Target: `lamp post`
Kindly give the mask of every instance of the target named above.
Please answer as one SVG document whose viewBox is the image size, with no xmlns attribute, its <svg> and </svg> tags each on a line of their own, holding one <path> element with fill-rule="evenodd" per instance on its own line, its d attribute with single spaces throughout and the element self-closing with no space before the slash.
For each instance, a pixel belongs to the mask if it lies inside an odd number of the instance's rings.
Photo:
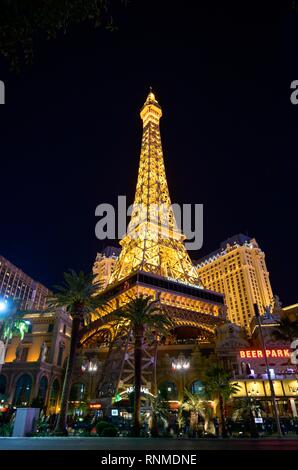
<svg viewBox="0 0 298 470">
<path fill-rule="evenodd" d="M 88 360 L 84 361 L 81 367 L 82 372 L 88 372 L 89 374 L 89 387 L 88 396 L 89 400 L 91 400 L 93 385 L 93 378 L 94 374 L 98 371 L 98 360 L 96 359 L 92 359 L 94 360 Z"/>
<path fill-rule="evenodd" d="M 184 375 L 186 371 L 190 368 L 190 361 L 187 359 L 185 357 L 183 353 L 182 353 L 178 355 L 178 358 L 173 360 L 172 363 L 172 370 L 175 371 L 179 372 L 181 373 L 182 397 L 183 398 L 185 382 L 184 384 Z"/>
<path fill-rule="evenodd" d="M 267 375 L 270 387 L 272 405 L 273 407 L 273 412 L 276 423 L 278 433 L 279 437 L 282 437 L 282 433 L 279 416 L 275 393 L 274 386 L 269 368 L 268 357 L 267 359 L 266 349 L 262 328 L 260 316 L 259 309 L 257 304 L 254 304 L 255 315 L 259 328 L 261 342 L 261 346 L 263 351 L 263 356 L 265 360 L 266 370 Z"/>
</svg>

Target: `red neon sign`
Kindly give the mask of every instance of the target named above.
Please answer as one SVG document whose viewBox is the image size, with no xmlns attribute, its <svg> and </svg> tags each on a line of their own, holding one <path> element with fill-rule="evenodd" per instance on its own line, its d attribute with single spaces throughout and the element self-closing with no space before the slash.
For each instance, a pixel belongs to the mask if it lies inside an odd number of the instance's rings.
<svg viewBox="0 0 298 470">
<path fill-rule="evenodd" d="M 239 350 L 239 355 L 241 359 L 260 359 L 264 358 L 264 355 L 262 350 Z M 289 349 L 266 349 L 266 354 L 267 358 L 290 358 L 290 353 Z"/>
</svg>

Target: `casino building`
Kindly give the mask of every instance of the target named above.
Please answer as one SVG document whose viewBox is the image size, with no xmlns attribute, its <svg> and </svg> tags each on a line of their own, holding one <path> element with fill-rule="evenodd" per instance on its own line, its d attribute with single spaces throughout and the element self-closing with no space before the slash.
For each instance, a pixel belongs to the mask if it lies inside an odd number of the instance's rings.
<svg viewBox="0 0 298 470">
<path fill-rule="evenodd" d="M 272 305 L 273 299 L 263 255 L 255 241 L 251 240 L 229 244 L 222 253 L 214 258 L 214 263 L 223 263 L 217 283 L 225 285 L 229 275 L 235 275 L 234 287 L 226 290 L 211 282 L 216 270 L 201 276 L 199 268 L 193 264 L 184 246 L 185 237 L 178 227 L 172 210 L 165 170 L 159 124 L 163 111 L 151 90 L 140 112 L 143 125 L 143 133 L 139 169 L 131 219 L 126 235 L 121 241 L 121 251 L 110 247 L 97 255 L 93 269 L 97 279 L 110 297 L 108 304 L 94 312 L 90 322 L 81 329 L 77 363 L 70 399 L 71 410 L 107 410 L 114 409 L 124 417 L 129 417 L 128 395 L 134 385 L 134 357 L 132 332 L 122 328 L 113 313 L 141 294 L 149 295 L 160 302 L 163 314 L 171 318 L 173 326 L 163 338 L 146 335 L 143 347 L 142 388 L 146 408 L 146 396 L 165 389 L 172 410 L 178 409 L 187 386 L 194 394 L 200 390 L 206 369 L 217 360 L 231 373 L 232 380 L 241 386 L 234 398 L 246 396 L 258 398 L 264 402 L 269 413 L 271 405 L 270 391 L 264 365 L 264 358 L 259 354 L 260 346 L 257 327 L 253 322 L 251 304 L 258 303 L 263 306 Z M 42 399 L 47 412 L 58 412 L 64 366 L 68 352 L 71 321 L 65 312 L 40 313 L 27 311 L 27 315 L 32 323 L 32 330 L 26 334 L 21 343 L 15 338 L 10 345 L 0 379 L 0 392 L 5 393 L 12 404 L 27 403 L 38 397 Z M 280 312 L 276 311 L 274 316 L 262 315 L 262 330 L 267 331 L 266 340 L 271 371 L 281 416 L 297 417 L 298 383 L 297 366 L 289 363 L 290 345 L 273 342 L 271 333 L 278 325 Z M 242 304 L 248 305 L 245 315 L 238 319 L 237 312 Z M 239 280 L 242 297 L 234 292 Z M 263 290 L 259 289 L 259 280 Z"/>
</svg>

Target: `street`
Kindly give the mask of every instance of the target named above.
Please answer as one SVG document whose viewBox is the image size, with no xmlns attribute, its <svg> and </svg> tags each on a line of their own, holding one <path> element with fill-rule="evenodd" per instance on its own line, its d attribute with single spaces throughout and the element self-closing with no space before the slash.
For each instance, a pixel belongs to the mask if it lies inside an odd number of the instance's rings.
<svg viewBox="0 0 298 470">
<path fill-rule="evenodd" d="M 200 451 L 211 450 L 251 450 L 253 451 L 266 450 L 298 451 L 298 439 L 293 438 L 273 439 L 178 439 L 173 439 L 159 438 L 155 439 L 143 438 L 128 438 L 78 437 L 56 438 L 52 437 L 32 438 L 0 438 L 0 450 L 100 450 L 168 450 L 173 450 L 177 451 L 192 450 Z"/>
</svg>

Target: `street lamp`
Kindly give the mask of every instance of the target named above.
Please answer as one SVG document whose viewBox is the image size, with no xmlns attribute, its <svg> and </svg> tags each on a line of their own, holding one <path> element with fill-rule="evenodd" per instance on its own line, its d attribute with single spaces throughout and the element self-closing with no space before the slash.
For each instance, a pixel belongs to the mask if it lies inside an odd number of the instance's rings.
<svg viewBox="0 0 298 470">
<path fill-rule="evenodd" d="M 277 432 L 278 430 L 279 437 L 282 437 L 282 432 L 280 422 L 278 409 L 276 399 L 274 387 L 272 379 L 272 375 L 270 370 L 267 356 L 265 343 L 262 328 L 258 304 L 254 304 L 255 315 L 259 328 L 261 343 L 262 348 L 263 352 L 263 356 L 265 360 L 266 372 L 270 387 L 271 397 L 273 408 L 273 412 L 277 427 Z"/>
<path fill-rule="evenodd" d="M 183 354 L 181 352 L 178 357 L 177 359 L 173 359 L 172 364 L 172 369 L 175 370 L 188 370 L 190 366 L 190 364 L 189 360 L 185 358 Z"/>
<path fill-rule="evenodd" d="M 184 380 L 184 375 L 186 371 L 190 368 L 190 361 L 186 358 L 185 357 L 183 353 L 180 353 L 177 358 L 172 360 L 172 370 L 176 372 L 177 370 L 180 374 L 181 380 L 181 388 L 182 388 L 180 397 L 184 398 L 183 397 L 185 385 Z"/>
<path fill-rule="evenodd" d="M 93 377 L 98 370 L 98 368 L 99 364 L 97 359 L 92 359 L 94 360 L 87 360 L 82 363 L 81 368 L 82 372 L 86 372 L 89 373 L 90 382 L 89 383 L 89 401 L 91 398 L 93 386 Z"/>
</svg>

